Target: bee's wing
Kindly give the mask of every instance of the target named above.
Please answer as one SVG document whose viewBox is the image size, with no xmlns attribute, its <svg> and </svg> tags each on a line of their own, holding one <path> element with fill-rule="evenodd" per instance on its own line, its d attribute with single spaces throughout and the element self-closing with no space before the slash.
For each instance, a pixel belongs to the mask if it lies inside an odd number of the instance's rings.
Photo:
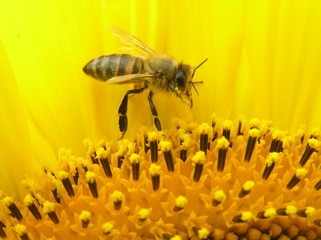
<svg viewBox="0 0 321 240">
<path fill-rule="evenodd" d="M 125 84 L 136 83 L 143 82 L 147 80 L 151 80 L 151 79 L 155 78 L 155 75 L 145 74 L 128 74 L 130 75 L 126 75 L 114 77 L 106 81 L 106 83 L 111 84 Z"/>
<path fill-rule="evenodd" d="M 158 54 L 145 44 L 137 38 L 121 28 L 115 25 L 111 25 L 110 27 L 114 35 L 115 35 L 120 38 L 120 39 L 124 45 L 124 48 L 128 50 L 135 50 L 145 55 L 158 55 Z"/>
</svg>

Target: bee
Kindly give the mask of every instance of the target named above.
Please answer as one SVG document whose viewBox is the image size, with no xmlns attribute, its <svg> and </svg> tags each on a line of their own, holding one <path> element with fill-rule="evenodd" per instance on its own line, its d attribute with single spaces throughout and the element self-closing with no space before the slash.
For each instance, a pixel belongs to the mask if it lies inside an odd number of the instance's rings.
<svg viewBox="0 0 321 240">
<path fill-rule="evenodd" d="M 182 100 L 186 104 L 191 108 L 193 104 L 192 97 L 192 87 L 198 95 L 195 84 L 200 82 L 192 82 L 195 72 L 207 59 L 200 63 L 197 67 L 193 68 L 191 66 L 178 61 L 170 56 L 158 54 L 137 38 L 119 27 L 113 25 L 111 27 L 114 34 L 120 39 L 127 50 L 135 50 L 142 55 L 116 54 L 106 55 L 94 59 L 88 62 L 83 69 L 86 74 L 98 80 L 104 81 L 109 84 L 135 84 L 135 88 L 127 91 L 124 96 L 118 109 L 119 119 L 119 128 L 123 138 L 127 130 L 128 122 L 127 114 L 128 96 L 130 95 L 142 93 L 144 90 L 149 89 L 148 99 L 151 111 L 154 118 L 154 123 L 158 131 L 162 131 L 161 123 L 158 117 L 157 110 L 153 102 L 153 95 L 156 90 L 172 93 Z"/>
</svg>

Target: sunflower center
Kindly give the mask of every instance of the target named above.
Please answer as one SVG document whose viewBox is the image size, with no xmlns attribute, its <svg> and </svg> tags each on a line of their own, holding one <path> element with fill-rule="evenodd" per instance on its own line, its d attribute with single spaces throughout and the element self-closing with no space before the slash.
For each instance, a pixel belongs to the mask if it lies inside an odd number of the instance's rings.
<svg viewBox="0 0 321 240">
<path fill-rule="evenodd" d="M 269 123 L 257 119 L 237 121 L 221 121 L 215 118 L 212 122 L 199 124 L 179 121 L 175 130 L 164 132 L 138 132 L 134 140 L 123 139 L 121 140 L 95 143 L 89 140 L 84 141 L 88 153 L 86 157 L 73 156 L 70 151 L 61 150 L 59 154 L 59 171 L 56 173 L 47 168 L 40 182 L 27 180 L 24 184 L 28 192 L 22 204 L 5 195 L 1 196 L 4 213 L 0 217 L 0 238 L 16 239 L 16 235 L 22 239 L 101 239 L 107 236 L 111 238 L 118 236 L 129 239 L 321 239 L 321 213 L 320 192 L 321 186 L 319 149 L 321 144 L 319 130 L 314 129 L 309 135 L 301 130 L 292 137 L 283 131 L 278 130 Z"/>
</svg>

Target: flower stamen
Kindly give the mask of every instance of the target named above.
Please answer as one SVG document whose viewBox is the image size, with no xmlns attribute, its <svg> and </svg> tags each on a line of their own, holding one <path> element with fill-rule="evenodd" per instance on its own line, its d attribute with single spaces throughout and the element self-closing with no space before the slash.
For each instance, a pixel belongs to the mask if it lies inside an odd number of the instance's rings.
<svg viewBox="0 0 321 240">
<path fill-rule="evenodd" d="M 207 152 L 208 147 L 209 149 L 209 144 L 208 140 L 209 138 L 209 134 L 210 134 L 212 130 L 211 126 L 207 123 L 204 123 L 200 125 L 198 130 L 200 134 L 200 151 L 202 151 L 206 154 Z"/>
<path fill-rule="evenodd" d="M 240 192 L 239 193 L 238 197 L 241 198 L 242 198 L 247 195 L 251 192 L 254 186 L 255 185 L 253 181 L 246 181 L 243 186 Z"/>
<path fill-rule="evenodd" d="M 88 211 L 83 210 L 79 216 L 79 220 L 80 219 L 82 223 L 82 227 L 85 228 L 87 228 L 90 222 L 91 217 L 91 213 Z"/>
<path fill-rule="evenodd" d="M 217 170 L 221 172 L 224 170 L 224 169 L 226 158 L 227 153 L 229 145 L 230 145 L 229 141 L 224 137 L 223 137 L 219 139 L 218 140 L 217 144 L 218 150 L 218 159 Z"/>
<path fill-rule="evenodd" d="M 184 209 L 188 202 L 187 198 L 181 195 L 179 196 L 175 199 L 175 206 L 173 210 L 176 211 L 180 211 Z"/>
<path fill-rule="evenodd" d="M 102 232 L 105 236 L 106 235 L 110 234 L 114 227 L 114 224 L 111 222 L 107 222 L 103 224 L 102 227 Z"/>
<path fill-rule="evenodd" d="M 149 170 L 150 176 L 151 174 L 152 182 L 153 190 L 156 191 L 159 189 L 160 181 L 160 173 L 161 167 L 153 163 L 150 167 Z"/>
<path fill-rule="evenodd" d="M 13 201 L 14 200 L 10 197 L 7 196 L 2 199 L 2 203 L 10 210 L 12 216 L 16 218 L 19 222 L 20 221 L 24 218 L 23 217 L 20 211 L 16 205 Z"/>
<path fill-rule="evenodd" d="M 201 151 L 198 151 L 192 158 L 192 160 L 195 164 L 193 179 L 194 182 L 198 182 L 200 178 L 202 173 L 205 160 L 206 159 L 205 152 Z"/>
<path fill-rule="evenodd" d="M 227 120 L 225 121 L 224 121 L 222 125 L 223 129 L 223 131 L 222 136 L 226 138 L 225 139 L 229 141 L 231 145 L 230 139 L 231 137 L 231 129 L 233 124 L 232 121 L 228 120 Z"/>
<path fill-rule="evenodd" d="M 88 171 L 86 173 L 86 179 L 87 183 L 92 195 L 94 198 L 98 198 L 98 191 L 96 179 L 96 174 L 94 172 Z"/>
<path fill-rule="evenodd" d="M 278 160 L 279 162 L 280 157 L 280 153 L 276 152 L 270 152 L 266 160 L 266 165 L 262 175 L 263 180 L 264 178 L 266 181 L 272 172 L 275 165 Z"/>
<path fill-rule="evenodd" d="M 222 201 L 224 201 L 227 197 L 223 190 L 218 190 L 214 192 L 214 196 L 212 201 L 212 205 L 215 206 L 219 205 Z"/>
<path fill-rule="evenodd" d="M 179 132 L 180 148 L 181 148 L 180 151 L 180 158 L 184 163 L 187 159 L 187 150 L 191 143 L 191 139 L 190 135 L 184 132 L 184 133 Z"/>
<path fill-rule="evenodd" d="M 111 196 L 111 197 L 114 203 L 114 209 L 116 210 L 120 210 L 121 206 L 122 206 L 122 202 L 124 197 L 124 194 L 122 192 L 114 190 Z"/>
<path fill-rule="evenodd" d="M 21 240 L 28 240 L 30 239 L 27 233 L 27 229 L 25 225 L 20 224 L 16 224 L 18 225 L 15 225 L 15 230 L 19 236 L 20 236 Z"/>
<path fill-rule="evenodd" d="M 102 166 L 106 176 L 109 178 L 113 177 L 112 176 L 112 173 L 109 161 L 109 159 L 108 155 L 110 155 L 110 147 L 106 148 L 108 149 L 106 151 L 105 148 L 101 147 L 96 152 L 96 157 L 94 157 L 101 161 L 100 162 Z"/>
<path fill-rule="evenodd" d="M 248 211 L 246 211 L 241 214 L 236 216 L 231 220 L 236 223 L 248 222 L 252 221 L 253 217 L 252 213 Z"/>
<path fill-rule="evenodd" d="M 244 156 L 244 160 L 245 162 L 249 162 L 251 158 L 252 154 L 256 144 L 257 139 L 259 135 L 259 130 L 255 128 L 249 130 L 249 136 L 246 148 L 246 151 Z"/>
<path fill-rule="evenodd" d="M 277 214 L 276 209 L 272 208 L 268 208 L 270 209 L 267 209 L 264 211 L 257 213 L 257 217 L 261 219 L 269 219 L 274 218 Z"/>
<path fill-rule="evenodd" d="M 0 237 L 2 238 L 6 238 L 7 236 L 6 232 L 5 232 L 4 228 L 6 228 L 5 224 L 1 221 L 0 222 Z"/>
<path fill-rule="evenodd" d="M 156 163 L 158 160 L 158 149 L 157 134 L 156 132 L 152 132 L 148 134 L 148 140 L 150 148 L 151 161 L 152 163 Z"/>
<path fill-rule="evenodd" d="M 272 139 L 273 137 L 270 147 L 270 151 L 268 152 L 282 152 L 283 150 L 283 145 L 282 138 L 283 138 L 285 134 L 284 132 L 279 130 L 275 130 L 272 135 Z"/>
<path fill-rule="evenodd" d="M 287 185 L 287 189 L 291 189 L 298 184 L 300 180 L 301 180 L 305 177 L 308 172 L 307 170 L 303 168 L 298 168 L 300 169 L 297 169 L 295 174 L 293 175 L 291 179 L 288 183 Z"/>
<path fill-rule="evenodd" d="M 73 188 L 67 172 L 63 171 L 60 171 L 59 174 L 59 176 L 66 191 L 69 196 L 69 197 L 73 197 L 75 195 L 74 190 Z"/>
<path fill-rule="evenodd" d="M 41 220 L 42 218 L 42 217 L 38 209 L 34 203 L 34 198 L 29 194 L 28 193 L 24 199 L 24 202 L 27 207 L 32 214 L 37 220 Z"/>
<path fill-rule="evenodd" d="M 140 166 L 140 156 L 138 154 L 134 153 L 129 157 L 129 161 L 131 162 L 132 166 L 132 173 L 133 179 L 134 181 L 138 181 L 139 180 Z"/>
<path fill-rule="evenodd" d="M 312 154 L 317 151 L 321 144 L 321 142 L 318 140 L 314 138 L 310 138 L 308 141 L 308 143 L 304 152 L 299 162 L 300 166 L 304 166 L 309 159 Z"/>
<path fill-rule="evenodd" d="M 163 153 L 165 160 L 168 171 L 173 172 L 174 172 L 174 163 L 172 153 L 171 151 L 172 147 L 172 143 L 168 141 L 164 140 L 162 140 L 161 142 L 160 140 L 159 146 L 161 150 Z"/>
<path fill-rule="evenodd" d="M 51 219 L 53 223 L 57 224 L 59 223 L 59 219 L 55 211 L 54 203 L 47 201 L 45 201 L 43 206 L 43 210 L 44 214 L 47 214 L 50 219 Z"/>
<path fill-rule="evenodd" d="M 288 205 L 288 206 L 284 208 L 280 208 L 276 210 L 277 215 L 284 216 L 288 216 L 295 215 L 297 213 L 297 209 L 296 207 L 292 205 Z"/>
</svg>

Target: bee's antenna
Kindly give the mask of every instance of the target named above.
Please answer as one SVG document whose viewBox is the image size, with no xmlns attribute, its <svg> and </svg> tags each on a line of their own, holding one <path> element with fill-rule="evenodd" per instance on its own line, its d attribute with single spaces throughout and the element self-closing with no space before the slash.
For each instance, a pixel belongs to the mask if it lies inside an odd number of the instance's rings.
<svg viewBox="0 0 321 240">
<path fill-rule="evenodd" d="M 201 62 L 198 66 L 194 68 L 191 78 L 193 78 L 194 75 L 196 70 L 209 59 L 207 58 Z M 194 89 L 195 89 L 194 83 L 193 85 Z"/>
<path fill-rule="evenodd" d="M 194 83 L 194 82 L 191 81 L 191 83 L 198 97 L 199 94 L 197 89 Z"/>
</svg>

